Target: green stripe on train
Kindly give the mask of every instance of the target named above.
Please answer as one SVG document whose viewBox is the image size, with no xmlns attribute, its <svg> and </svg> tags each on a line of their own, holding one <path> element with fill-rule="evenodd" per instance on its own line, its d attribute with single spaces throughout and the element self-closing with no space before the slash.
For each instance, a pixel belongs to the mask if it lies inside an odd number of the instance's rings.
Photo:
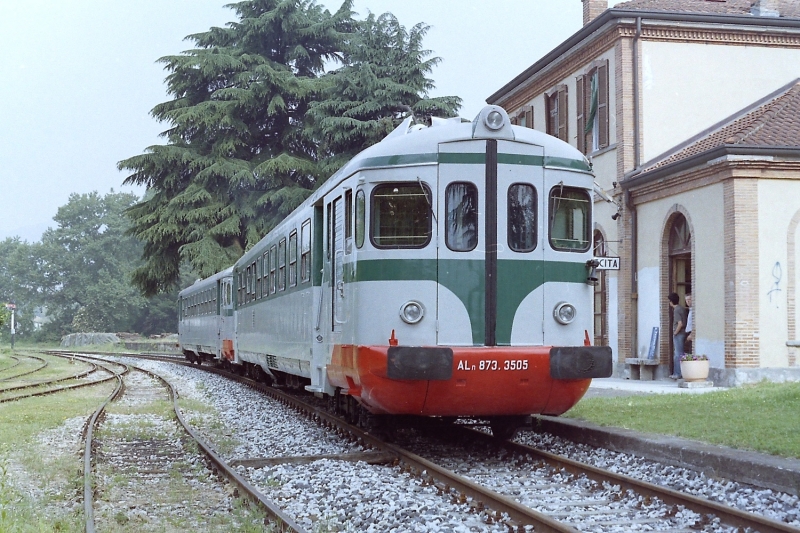
<svg viewBox="0 0 800 533">
<path fill-rule="evenodd" d="M 345 275 L 347 281 L 404 281 L 425 280 L 439 283 L 455 294 L 466 308 L 470 317 L 474 345 L 482 345 L 485 337 L 484 309 L 485 305 L 485 277 L 483 260 L 387 260 L 359 261 L 354 276 L 351 268 Z M 585 283 L 587 272 L 584 263 L 574 262 L 499 260 L 498 265 L 498 299 L 496 335 L 497 344 L 510 346 L 513 321 L 520 304 L 526 296 L 546 282 Z"/>
</svg>

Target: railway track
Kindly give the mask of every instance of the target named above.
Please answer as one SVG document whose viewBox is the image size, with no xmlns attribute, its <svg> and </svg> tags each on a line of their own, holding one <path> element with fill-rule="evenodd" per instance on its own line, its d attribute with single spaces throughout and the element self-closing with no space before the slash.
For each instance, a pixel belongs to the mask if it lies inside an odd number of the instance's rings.
<svg viewBox="0 0 800 533">
<path fill-rule="evenodd" d="M 401 473 L 411 473 L 452 501 L 468 504 L 484 522 L 501 524 L 510 531 L 623 531 L 638 527 L 643 530 L 694 531 L 725 531 L 798 532 L 797 528 L 724 505 L 573 461 L 519 444 L 498 441 L 483 433 L 458 424 L 438 428 L 433 434 L 448 436 L 442 441 L 425 436 L 417 441 L 388 443 L 348 423 L 320 406 L 273 388 L 220 370 L 202 367 L 257 389 L 303 413 L 333 431 L 350 436 L 371 451 L 362 454 L 362 460 L 395 464 Z M 354 459 L 318 457 L 280 458 L 283 463 L 324 459 L 345 460 Z M 249 468 L 262 467 L 270 461 L 256 461 L 236 463 Z"/>
<path fill-rule="evenodd" d="M 37 362 L 38 366 L 21 373 L 9 376 L 0 377 L 0 382 L 11 381 L 37 372 L 47 367 L 49 363 L 44 359 L 36 356 L 28 355 L 22 355 L 20 356 Z M 21 366 L 22 361 L 17 358 L 17 363 L 11 367 L 4 369 L 4 371 L 17 366 Z"/>
<path fill-rule="evenodd" d="M 232 509 L 234 500 L 253 502 L 271 517 L 265 524 L 270 524 L 277 531 L 306 532 L 302 528 L 254 488 L 216 453 L 195 430 L 189 426 L 180 411 L 177 393 L 172 385 L 156 373 L 128 364 L 106 361 L 105 364 L 120 365 L 122 370 L 114 373 L 119 382 L 115 389 L 91 417 L 87 425 L 84 450 L 84 511 L 87 533 L 126 526 L 133 531 L 142 531 L 155 520 L 157 532 L 164 521 L 188 530 L 227 530 L 225 523 L 233 510 L 242 521 L 253 520 L 249 510 Z M 142 406 L 160 401 L 169 405 L 169 413 L 145 413 Z M 128 403 L 134 414 L 108 412 L 111 402 Z M 73 357 L 95 359 L 84 354 L 72 353 Z M 233 484 L 230 490 L 222 478 Z M 199 450 L 202 456 L 192 451 L 193 447 Z M 205 504 L 207 508 L 198 508 L 198 503 Z M 216 516 L 220 524 L 213 523 Z M 206 521 L 197 523 L 198 517 Z"/>
</svg>

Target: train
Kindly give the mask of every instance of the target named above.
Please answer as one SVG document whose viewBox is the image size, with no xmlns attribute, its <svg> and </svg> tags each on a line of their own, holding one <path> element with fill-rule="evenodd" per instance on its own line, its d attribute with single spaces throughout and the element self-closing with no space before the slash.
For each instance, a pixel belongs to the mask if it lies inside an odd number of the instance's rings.
<svg viewBox="0 0 800 533">
<path fill-rule="evenodd" d="M 369 428 L 408 418 L 455 420 L 461 418 L 486 420 L 495 436 L 507 439 L 534 414 L 559 415 L 574 407 L 594 379 L 612 375 L 611 348 L 592 345 L 594 260 L 592 246 L 594 179 L 588 159 L 567 143 L 533 129 L 513 125 L 504 109 L 489 105 L 473 120 L 432 118 L 429 126 L 414 124 L 410 116 L 380 142 L 360 152 L 228 269 L 179 292 L 179 335 L 181 348 L 189 361 L 223 364 L 261 380 L 325 396 L 345 418 Z"/>
</svg>

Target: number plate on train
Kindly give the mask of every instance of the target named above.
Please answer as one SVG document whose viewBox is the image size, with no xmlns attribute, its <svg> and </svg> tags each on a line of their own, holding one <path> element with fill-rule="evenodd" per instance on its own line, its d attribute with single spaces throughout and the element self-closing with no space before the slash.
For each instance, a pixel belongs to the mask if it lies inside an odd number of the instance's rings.
<svg viewBox="0 0 800 533">
<path fill-rule="evenodd" d="M 481 360 L 476 363 L 470 363 L 470 361 L 462 359 L 458 361 L 457 370 L 472 371 L 497 371 L 502 370 L 506 371 L 527 370 L 528 368 L 528 360 Z"/>
</svg>

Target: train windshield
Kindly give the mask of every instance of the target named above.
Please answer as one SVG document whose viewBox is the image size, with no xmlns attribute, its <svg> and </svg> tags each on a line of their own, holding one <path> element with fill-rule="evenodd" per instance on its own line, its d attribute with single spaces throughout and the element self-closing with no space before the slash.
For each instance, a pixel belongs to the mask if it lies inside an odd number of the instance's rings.
<svg viewBox="0 0 800 533">
<path fill-rule="evenodd" d="M 445 203 L 446 215 L 446 244 L 452 251 L 471 251 L 478 245 L 478 193 L 477 188 L 473 183 L 461 182 L 456 182 L 448 185 L 446 191 Z"/>
<path fill-rule="evenodd" d="M 517 183 L 511 185 L 508 190 L 508 221 L 507 236 L 510 249 L 517 252 L 530 252 L 536 248 L 537 240 L 537 234 L 536 205 L 537 201 L 536 190 L 531 184 Z"/>
<path fill-rule="evenodd" d="M 431 223 L 431 193 L 426 185 L 419 183 L 411 184 L 385 184 L 377 186 L 374 190 L 372 196 L 372 212 L 371 237 L 374 245 L 378 248 L 423 248 L 430 242 L 432 230 Z"/>
<path fill-rule="evenodd" d="M 590 245 L 589 237 L 590 221 L 590 199 L 586 190 L 560 185 L 552 189 L 550 196 L 550 243 L 554 250 L 581 252 L 588 250 Z"/>
</svg>

